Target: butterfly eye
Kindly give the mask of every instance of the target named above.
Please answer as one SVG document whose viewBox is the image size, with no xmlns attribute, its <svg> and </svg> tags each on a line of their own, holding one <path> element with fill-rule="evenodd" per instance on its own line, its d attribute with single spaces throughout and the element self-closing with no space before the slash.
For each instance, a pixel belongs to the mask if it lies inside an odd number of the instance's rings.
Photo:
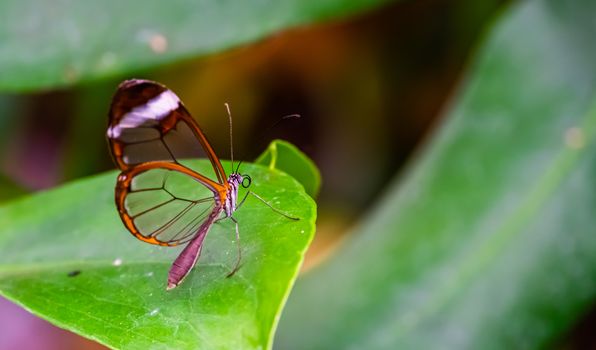
<svg viewBox="0 0 596 350">
<path fill-rule="evenodd" d="M 244 188 L 248 188 L 251 184 L 252 181 L 250 176 L 248 175 L 244 175 L 243 178 L 242 183 L 242 187 Z"/>
</svg>

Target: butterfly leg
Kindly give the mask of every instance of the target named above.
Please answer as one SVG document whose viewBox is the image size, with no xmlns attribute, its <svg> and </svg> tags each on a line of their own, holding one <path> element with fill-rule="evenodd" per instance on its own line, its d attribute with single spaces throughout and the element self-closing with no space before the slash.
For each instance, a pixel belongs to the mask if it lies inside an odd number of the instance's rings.
<svg viewBox="0 0 596 350">
<path fill-rule="evenodd" d="M 251 194 L 262 202 L 275 212 L 291 220 L 297 221 L 301 219 L 294 217 L 293 217 L 282 211 L 274 207 L 264 199 L 255 193 L 249 190 L 243 199 L 238 206 L 242 205 L 245 200 L 249 194 Z"/>
<path fill-rule="evenodd" d="M 238 223 L 236 219 L 231 216 L 229 217 L 235 224 L 236 239 L 238 251 L 237 258 L 235 265 L 233 269 L 226 277 L 232 277 L 239 269 L 241 265 L 240 265 L 242 254 L 241 246 L 240 243 L 240 239 Z"/>
<path fill-rule="evenodd" d="M 247 191 L 243 198 L 239 203 L 240 204 L 237 204 L 235 209 L 233 210 L 238 210 L 243 204 L 247 198 L 248 196 L 251 192 L 250 190 L 248 191 Z"/>
<path fill-rule="evenodd" d="M 219 218 L 214 221 L 214 224 L 219 224 L 220 222 L 221 221 L 228 218 L 225 214 L 224 212 L 223 215 Z"/>
</svg>

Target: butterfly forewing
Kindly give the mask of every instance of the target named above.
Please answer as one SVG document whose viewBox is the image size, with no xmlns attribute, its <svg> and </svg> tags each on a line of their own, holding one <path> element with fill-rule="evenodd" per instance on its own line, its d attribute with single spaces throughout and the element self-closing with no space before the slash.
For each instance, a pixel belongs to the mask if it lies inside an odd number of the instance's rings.
<svg viewBox="0 0 596 350">
<path fill-rule="evenodd" d="M 120 85 L 110 108 L 110 124 L 108 128 L 108 136 L 113 156 L 121 170 L 127 170 L 137 165 L 153 161 L 166 162 L 183 165 L 192 170 L 187 161 L 188 159 L 207 158 L 211 160 L 213 167 L 206 171 L 202 171 L 201 175 L 220 184 L 224 184 L 227 176 L 197 123 L 193 119 L 179 99 L 172 91 L 157 83 L 143 80 L 129 80 Z"/>
<path fill-rule="evenodd" d="M 110 123 L 107 134 L 115 161 L 122 171 L 116 187 L 116 202 L 123 222 L 136 237 L 150 243 L 164 245 L 176 245 L 190 240 L 207 217 L 221 206 L 218 196 L 225 191 L 226 179 L 224 170 L 202 132 L 175 94 L 160 84 L 142 80 L 129 80 L 120 85 L 110 108 Z M 206 157 L 211 160 L 210 171 L 196 172 L 196 158 Z"/>
</svg>

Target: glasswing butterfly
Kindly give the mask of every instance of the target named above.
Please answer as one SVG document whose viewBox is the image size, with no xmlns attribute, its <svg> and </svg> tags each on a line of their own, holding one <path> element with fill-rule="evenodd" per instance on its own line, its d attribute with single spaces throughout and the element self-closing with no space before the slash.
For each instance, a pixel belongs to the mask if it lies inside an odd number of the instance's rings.
<svg viewBox="0 0 596 350">
<path fill-rule="evenodd" d="M 232 171 L 228 178 L 219 159 L 199 126 L 176 95 L 166 87 L 156 82 L 145 80 L 133 79 L 121 82 L 113 98 L 109 113 L 109 123 L 107 134 L 112 155 L 121 172 L 118 177 L 115 192 L 115 200 L 119 214 L 126 228 L 137 238 L 148 243 L 165 246 L 175 246 L 188 243 L 173 263 L 168 274 L 167 290 L 171 290 L 180 284 L 193 268 L 199 258 L 205 237 L 213 223 L 228 217 L 235 225 L 238 254 L 234 268 L 227 276 L 233 275 L 239 269 L 241 258 L 238 223 L 232 215 L 244 202 L 250 193 L 276 212 L 292 220 L 299 220 L 274 208 L 254 192 L 248 191 L 242 200 L 238 203 L 238 191 L 240 186 L 247 188 L 251 185 L 251 176 L 239 174 L 239 166 L 234 170 L 232 153 Z M 205 156 L 209 159 L 212 169 L 209 173 L 194 171 L 193 160 Z M 230 143 L 232 143 L 232 123 L 228 105 L 226 104 L 230 122 Z"/>
</svg>

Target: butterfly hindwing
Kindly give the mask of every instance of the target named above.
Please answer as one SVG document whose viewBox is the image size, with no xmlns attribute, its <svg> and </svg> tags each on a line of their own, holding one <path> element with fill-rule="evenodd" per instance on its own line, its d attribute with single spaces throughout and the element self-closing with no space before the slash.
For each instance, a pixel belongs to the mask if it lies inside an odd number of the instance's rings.
<svg viewBox="0 0 596 350">
<path fill-rule="evenodd" d="M 213 193 L 206 187 L 201 185 L 191 177 L 175 170 L 169 170 L 162 168 L 151 168 L 137 173 L 133 170 L 126 175 L 121 174 L 118 179 L 116 190 L 116 202 L 121 218 L 128 229 L 138 238 L 149 243 L 163 245 L 177 245 L 188 241 L 197 231 L 201 224 L 216 207 L 216 203 Z"/>
</svg>

